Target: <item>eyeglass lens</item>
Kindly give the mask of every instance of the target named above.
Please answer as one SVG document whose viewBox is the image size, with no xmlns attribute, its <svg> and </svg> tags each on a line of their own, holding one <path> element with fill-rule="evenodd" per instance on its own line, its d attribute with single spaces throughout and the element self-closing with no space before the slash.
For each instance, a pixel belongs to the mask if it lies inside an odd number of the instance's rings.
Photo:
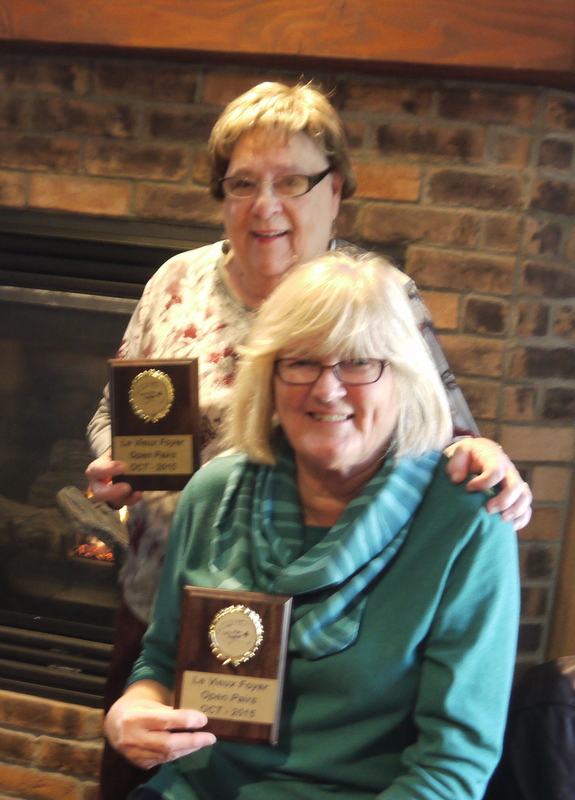
<svg viewBox="0 0 575 800">
<path fill-rule="evenodd" d="M 315 361 L 295 359 L 279 359 L 276 363 L 276 369 L 280 379 L 287 383 L 304 385 L 313 383 L 318 380 L 325 369 L 332 369 L 337 378 L 343 383 L 360 385 L 376 382 L 380 378 L 385 365 L 384 361 L 377 359 L 358 359 L 340 362 L 334 365 L 323 365 Z"/>
<path fill-rule="evenodd" d="M 281 176 L 270 182 L 273 192 L 277 195 L 283 197 L 296 197 L 307 193 L 333 170 L 330 166 L 325 170 L 313 176 L 296 174 Z M 262 183 L 245 177 L 238 176 L 225 178 L 221 182 L 222 190 L 226 196 L 241 199 L 254 197 L 260 190 Z"/>
</svg>

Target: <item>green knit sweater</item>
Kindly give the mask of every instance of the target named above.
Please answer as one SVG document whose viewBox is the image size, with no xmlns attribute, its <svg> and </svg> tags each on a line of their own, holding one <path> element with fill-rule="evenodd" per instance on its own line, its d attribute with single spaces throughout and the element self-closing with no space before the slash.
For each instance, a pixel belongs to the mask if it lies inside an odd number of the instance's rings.
<svg viewBox="0 0 575 800">
<path fill-rule="evenodd" d="M 278 747 L 222 742 L 162 767 L 149 784 L 169 800 L 323 800 L 336 794 L 344 800 L 480 800 L 499 755 L 514 664 L 519 603 L 516 540 L 512 527 L 484 510 L 485 495 L 467 493 L 464 486 L 454 486 L 445 475 L 445 463 L 442 459 L 400 551 L 372 586 L 357 641 L 346 650 L 314 661 L 292 655 L 288 660 Z M 196 582 L 206 563 L 211 527 L 228 478 L 239 456 L 217 458 L 197 473 L 185 489 L 177 509 L 153 617 L 142 654 L 130 680 L 154 679 L 171 688 L 173 683 L 182 587 Z"/>
</svg>

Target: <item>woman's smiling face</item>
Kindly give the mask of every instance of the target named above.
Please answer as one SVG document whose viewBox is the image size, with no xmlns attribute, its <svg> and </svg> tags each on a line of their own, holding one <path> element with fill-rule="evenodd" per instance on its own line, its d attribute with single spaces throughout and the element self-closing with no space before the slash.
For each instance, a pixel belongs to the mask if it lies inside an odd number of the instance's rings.
<svg viewBox="0 0 575 800">
<path fill-rule="evenodd" d="M 314 175 L 324 171 L 330 162 L 307 134 L 297 133 L 284 142 L 266 131 L 254 130 L 243 135 L 235 147 L 225 177 L 245 177 L 262 184 L 255 197 L 247 199 L 236 199 L 228 197 L 224 198 L 224 225 L 232 246 L 232 255 L 237 267 L 248 281 L 257 283 L 258 278 L 266 279 L 279 277 L 290 268 L 310 260 L 326 251 L 332 235 L 332 226 L 339 209 L 342 179 L 338 173 L 330 173 L 307 193 L 298 197 L 284 198 L 275 195 L 270 185 L 271 181 L 279 177 L 292 174 Z"/>
<path fill-rule="evenodd" d="M 378 466 L 381 459 L 386 452 L 397 423 L 398 413 L 397 401 L 391 368 L 387 365 L 378 381 L 362 385 L 342 384 L 331 369 L 324 369 L 320 377 L 311 385 L 288 385 L 276 375 L 274 379 L 275 408 L 283 430 L 294 450 L 297 462 L 304 463 L 315 470 L 334 471 L 346 478 Z M 318 361 L 323 365 L 335 364 L 342 359 L 338 355 Z"/>
</svg>

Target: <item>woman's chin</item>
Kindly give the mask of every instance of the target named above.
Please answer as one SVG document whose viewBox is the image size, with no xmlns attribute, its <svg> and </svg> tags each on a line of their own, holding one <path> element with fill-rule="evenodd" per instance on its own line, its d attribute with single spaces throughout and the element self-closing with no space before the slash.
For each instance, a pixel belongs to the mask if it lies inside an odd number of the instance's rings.
<svg viewBox="0 0 575 800">
<path fill-rule="evenodd" d="M 327 448 L 322 448 L 302 454 L 302 459 L 314 469 L 324 472 L 340 472 L 343 474 L 349 471 L 353 471 L 359 467 L 358 459 L 349 454 L 343 453 L 340 448 L 335 449 Z"/>
<path fill-rule="evenodd" d="M 255 274 L 267 277 L 281 276 L 295 266 L 298 261 L 298 257 L 289 246 L 282 242 L 278 244 L 270 246 L 261 246 L 254 248 L 250 255 L 250 263 L 251 269 Z"/>
</svg>

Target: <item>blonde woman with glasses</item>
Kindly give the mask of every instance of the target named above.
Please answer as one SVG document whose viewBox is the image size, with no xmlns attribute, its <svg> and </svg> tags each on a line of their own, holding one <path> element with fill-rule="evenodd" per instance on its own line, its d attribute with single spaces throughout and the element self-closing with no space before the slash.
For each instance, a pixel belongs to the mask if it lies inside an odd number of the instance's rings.
<svg viewBox="0 0 575 800">
<path fill-rule="evenodd" d="M 451 413 L 433 362 L 410 314 L 407 299 L 393 269 L 378 259 L 355 259 L 336 252 L 289 273 L 262 306 L 242 355 L 230 411 L 230 437 L 236 453 L 215 458 L 194 476 L 182 494 L 176 513 L 151 624 L 126 692 L 107 714 L 106 729 L 111 743 L 141 768 L 163 765 L 150 782 L 131 796 L 135 800 L 329 800 L 480 800 L 499 756 L 514 665 L 519 606 L 517 547 L 512 526 L 484 510 L 484 497 L 448 480 L 442 451 L 452 435 Z M 200 710 L 172 708 L 182 589 L 187 585 L 265 592 L 294 596 L 278 747 L 215 740 Z"/>
</svg>

